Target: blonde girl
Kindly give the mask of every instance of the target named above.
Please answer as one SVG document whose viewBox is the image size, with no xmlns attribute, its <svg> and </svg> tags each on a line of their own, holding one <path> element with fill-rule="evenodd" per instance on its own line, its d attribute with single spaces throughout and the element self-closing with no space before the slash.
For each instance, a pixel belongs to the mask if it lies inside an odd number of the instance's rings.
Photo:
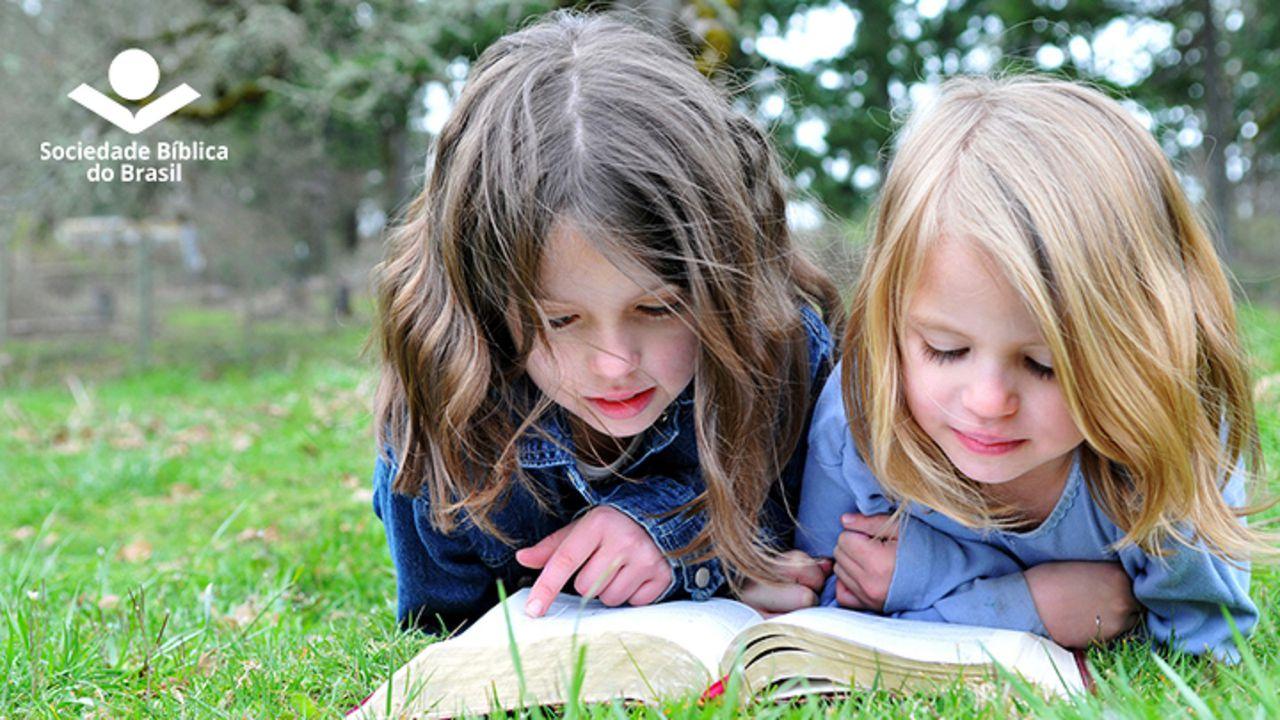
<svg viewBox="0 0 1280 720">
<path fill-rule="evenodd" d="M 561 13 L 497 41 L 477 60 L 450 119 L 435 142 L 427 184 L 393 237 L 389 257 L 379 269 L 379 324 L 375 336 L 383 360 L 375 414 L 379 448 L 374 480 L 374 508 L 383 522 L 395 567 L 400 622 L 436 627 L 476 617 L 496 601 L 496 580 L 510 589 L 533 584 L 525 611 L 538 616 L 566 583 L 611 605 L 642 604 L 673 597 L 707 598 L 735 582 L 779 580 L 776 549 L 791 544 L 787 495 L 796 496 L 810 406 L 830 367 L 831 339 L 825 323 L 838 320 L 838 298 L 831 281 L 798 253 L 786 229 L 782 180 L 767 139 L 674 46 L 614 18 Z"/>
<path fill-rule="evenodd" d="M 800 514 L 800 547 L 815 555 L 834 555 L 836 572 L 825 597 L 842 605 L 900 616 L 1015 628 L 1046 634 L 1071 647 L 1108 639 L 1138 623 L 1142 611 L 1150 637 L 1188 651 L 1234 657 L 1236 650 L 1221 608 L 1248 634 L 1258 615 L 1249 593 L 1249 556 L 1270 548 L 1243 523 L 1246 481 L 1262 476 L 1259 439 L 1230 289 L 1210 239 L 1156 142 L 1119 104 L 1087 86 L 1033 77 L 1000 80 L 969 78 L 944 83 L 937 101 L 909 121 L 885 181 L 864 276 L 857 287 L 840 370 L 828 383 L 815 411 Z"/>
</svg>

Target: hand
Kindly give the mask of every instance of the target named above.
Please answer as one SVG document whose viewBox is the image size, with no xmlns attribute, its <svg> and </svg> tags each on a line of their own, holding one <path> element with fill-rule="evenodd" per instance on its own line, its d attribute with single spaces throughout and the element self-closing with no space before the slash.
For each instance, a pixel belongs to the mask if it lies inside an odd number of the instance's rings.
<svg viewBox="0 0 1280 720">
<path fill-rule="evenodd" d="M 1037 611 L 1053 641 L 1069 648 L 1082 648 L 1091 643 L 1105 643 L 1134 627 L 1140 619 L 1142 608 L 1133 595 L 1131 580 L 1117 562 L 1051 562 L 1032 567 L 1024 572 Z"/>
<path fill-rule="evenodd" d="M 831 573 L 832 560 L 828 558 L 814 558 L 799 550 L 791 550 L 781 554 L 781 564 L 778 569 L 784 580 L 778 583 L 747 582 L 739 595 L 739 599 L 759 612 L 765 617 L 769 617 L 816 604 L 826 578 Z"/>
<path fill-rule="evenodd" d="M 672 584 L 672 570 L 666 558 L 643 527 L 619 511 L 609 506 L 598 506 L 530 547 L 517 551 L 516 559 L 522 566 L 542 570 L 532 586 L 525 612 L 532 617 L 540 617 L 575 572 L 574 589 L 583 597 L 597 597 L 607 606 L 650 604 Z"/>
<path fill-rule="evenodd" d="M 895 568 L 898 543 L 898 523 L 889 515 L 864 515 L 849 513 L 841 517 L 845 531 L 839 535 L 835 551 L 836 597 L 838 605 L 854 609 L 882 612 Z"/>
</svg>

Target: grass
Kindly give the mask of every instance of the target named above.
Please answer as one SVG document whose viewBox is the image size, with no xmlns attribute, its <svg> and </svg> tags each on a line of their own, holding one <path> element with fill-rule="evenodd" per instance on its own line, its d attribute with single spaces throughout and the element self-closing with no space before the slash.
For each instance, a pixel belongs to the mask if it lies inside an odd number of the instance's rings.
<svg viewBox="0 0 1280 720">
<path fill-rule="evenodd" d="M 0 717 L 333 717 L 350 709 L 424 645 L 425 637 L 394 630 L 394 580 L 380 524 L 370 510 L 372 369 L 357 358 L 368 317 L 343 328 L 309 328 L 287 323 L 259 325 L 247 353 L 212 351 L 241 341 L 236 323 L 195 314 L 188 325 L 169 319 L 169 336 L 155 350 L 164 367 L 130 372 L 127 350 L 99 349 L 117 361 L 96 364 L 89 346 L 45 362 L 49 347 L 7 346 L 8 371 L 0 379 L 0 615 Z M 760 717 L 816 718 L 848 713 L 877 717 L 933 716 L 983 718 L 1015 715 L 1124 718 L 1280 716 L 1280 636 L 1273 612 L 1280 588 L 1276 567 L 1258 567 L 1253 592 L 1264 613 L 1242 665 L 1230 667 L 1133 643 L 1090 654 L 1101 686 L 1097 696 L 1045 706 L 1016 692 L 984 698 L 959 688 L 933 695 L 896 698 L 876 693 L 841 699 L 750 707 Z M 1249 308 L 1242 313 L 1248 344 L 1256 360 L 1265 452 L 1272 467 L 1280 467 L 1280 313 Z M 574 716 L 716 718 L 734 715 L 734 706 L 685 698 L 663 708 L 611 705 L 565 709 Z"/>
</svg>

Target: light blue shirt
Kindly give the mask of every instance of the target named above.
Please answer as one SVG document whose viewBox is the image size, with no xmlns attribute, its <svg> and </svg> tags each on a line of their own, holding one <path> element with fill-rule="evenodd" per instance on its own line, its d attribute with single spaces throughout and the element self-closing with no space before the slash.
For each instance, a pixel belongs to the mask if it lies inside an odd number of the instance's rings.
<svg viewBox="0 0 1280 720">
<path fill-rule="evenodd" d="M 1132 544 L 1116 551 L 1115 545 L 1124 535 L 1093 499 L 1077 462 L 1052 512 L 1040 526 L 1024 532 L 971 529 L 938 512 L 912 504 L 899 529 L 897 561 L 885 604 L 886 616 L 1007 628 L 1048 635 L 1033 603 L 1023 571 L 1038 564 L 1057 561 L 1118 561 L 1132 580 L 1134 595 L 1147 611 L 1146 628 L 1153 639 L 1196 654 L 1206 652 L 1233 661 L 1239 657 L 1231 631 L 1219 608 L 1224 606 L 1243 635 L 1251 632 L 1259 614 L 1249 595 L 1249 565 L 1227 562 L 1207 552 L 1200 543 L 1193 548 L 1178 546 L 1163 558 L 1151 556 Z M 831 374 L 815 407 L 798 517 L 797 547 L 814 556 L 832 556 L 841 527 L 842 513 L 883 514 L 896 508 L 857 452 L 851 436 L 840 392 L 840 368 Z M 1238 507 L 1244 499 L 1243 473 L 1235 473 L 1223 490 L 1228 503 Z M 822 604 L 835 604 L 834 575 L 823 592 Z"/>
</svg>

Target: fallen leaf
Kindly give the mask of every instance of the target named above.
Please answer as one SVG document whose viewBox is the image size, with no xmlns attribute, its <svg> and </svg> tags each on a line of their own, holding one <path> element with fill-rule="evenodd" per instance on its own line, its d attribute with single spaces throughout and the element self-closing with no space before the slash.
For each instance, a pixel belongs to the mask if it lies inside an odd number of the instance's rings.
<svg viewBox="0 0 1280 720">
<path fill-rule="evenodd" d="M 201 654 L 197 662 L 196 667 L 198 673 L 206 677 L 212 676 L 216 671 L 219 664 L 218 657 L 216 651 L 210 650 Z"/>
<path fill-rule="evenodd" d="M 236 628 L 240 628 L 244 627 L 253 621 L 258 616 L 258 610 L 250 600 L 235 607 L 224 619 L 231 625 Z"/>
<path fill-rule="evenodd" d="M 237 433 L 232 437 L 231 444 L 231 449 L 237 453 L 242 453 L 249 449 L 253 444 L 253 438 L 246 433 Z"/>
<path fill-rule="evenodd" d="M 144 539 L 138 539 L 121 548 L 118 554 L 120 558 L 127 562 L 134 563 L 146 562 L 152 556 L 153 548 L 151 544 Z"/>
<path fill-rule="evenodd" d="M 176 483 L 170 487 L 168 494 L 168 499 L 172 502 L 180 502 L 200 495 L 188 483 Z"/>
<path fill-rule="evenodd" d="M 280 538 L 279 532 L 275 526 L 271 526 L 264 529 L 247 528 L 235 536 L 237 541 L 243 543 L 254 541 L 259 541 L 270 544 L 277 542 Z"/>
<path fill-rule="evenodd" d="M 174 442 L 188 445 L 204 443 L 209 441 L 213 436 L 212 432 L 208 426 L 204 424 L 198 424 L 193 426 L 180 430 L 171 437 Z"/>
<path fill-rule="evenodd" d="M 147 445 L 144 438 L 133 436 L 111 438 L 110 443 L 114 449 L 125 450 L 142 449 Z"/>
<path fill-rule="evenodd" d="M 1262 377 L 1254 384 L 1254 396 L 1256 401 L 1261 401 L 1270 395 L 1275 395 L 1280 396 L 1280 373 Z"/>
<path fill-rule="evenodd" d="M 117 449 L 140 449 L 146 446 L 147 440 L 144 431 L 138 425 L 131 423 L 124 423 L 115 428 L 115 435 L 110 439 L 110 444 Z"/>
</svg>

